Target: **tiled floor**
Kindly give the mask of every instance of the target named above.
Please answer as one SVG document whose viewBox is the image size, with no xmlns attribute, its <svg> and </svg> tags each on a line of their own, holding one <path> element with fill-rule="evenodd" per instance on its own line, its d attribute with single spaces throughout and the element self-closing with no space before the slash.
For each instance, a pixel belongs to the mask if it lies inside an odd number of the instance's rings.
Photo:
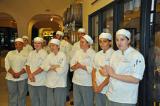
<svg viewBox="0 0 160 106">
<path fill-rule="evenodd" d="M 5 72 L 3 72 L 5 71 L 1 72 L 3 70 L 0 70 L 0 98 L 1 102 L 0 101 L 0 106 L 8 106 L 8 93 L 5 79 Z M 30 103 L 30 99 L 28 95 L 27 97 L 27 106 L 31 106 Z M 70 105 L 70 101 L 68 101 L 67 103 L 66 101 L 66 106 L 73 106 L 71 105 Z M 72 97 L 72 96 L 71 95 L 71 97 Z"/>
<path fill-rule="evenodd" d="M 5 79 L 5 72 L 0 72 L 0 97 L 1 103 L 0 101 L 0 106 L 8 106 L 8 93 Z M 29 96 L 27 96 L 27 106 L 30 106 L 30 103 Z M 1 71 L 2 71 L 2 70 L 1 69 Z"/>
<path fill-rule="evenodd" d="M 5 77 L 6 73 L 4 67 L 4 56 L 6 55 L 1 56 L 3 55 L 0 55 L 0 97 L 1 103 L 0 101 L 0 106 L 8 106 L 8 93 L 6 83 Z M 30 98 L 31 97 L 27 96 L 27 106 L 31 106 L 30 103 Z M 66 101 L 66 106 L 71 106 L 73 105 L 70 105 L 71 100 L 70 102 L 69 100 L 67 103 Z M 73 98 L 71 93 L 70 96 L 70 97 Z M 70 99 L 72 100 L 74 99 L 72 99 Z"/>
<path fill-rule="evenodd" d="M 0 72 L 0 100 L 1 98 L 0 106 L 7 106 L 7 102 L 8 98 L 7 93 L 7 89 L 4 77 L 5 73 L 3 72 L 4 73 Z M 1 69 L 0 71 L 2 71 Z"/>
</svg>

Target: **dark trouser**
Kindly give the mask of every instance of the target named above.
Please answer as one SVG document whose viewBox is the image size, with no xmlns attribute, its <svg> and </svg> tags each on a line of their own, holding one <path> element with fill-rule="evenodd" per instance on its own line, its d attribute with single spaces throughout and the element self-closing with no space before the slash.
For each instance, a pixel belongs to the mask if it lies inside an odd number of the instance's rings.
<svg viewBox="0 0 160 106">
<path fill-rule="evenodd" d="M 82 86 L 74 84 L 73 85 L 73 94 L 74 102 L 74 106 L 93 106 L 93 90 L 91 86 Z"/>
<path fill-rule="evenodd" d="M 95 93 L 95 102 L 96 106 L 106 106 L 106 98 L 107 98 L 105 94 L 99 93 Z"/>
<path fill-rule="evenodd" d="M 27 87 L 27 79 L 25 80 L 19 81 L 15 81 L 7 80 L 7 83 L 9 95 L 9 104 L 7 105 L 12 106 L 26 106 L 26 101 Z"/>
<path fill-rule="evenodd" d="M 47 106 L 65 106 L 66 101 L 67 89 L 66 87 L 62 88 L 64 87 L 60 87 L 58 88 L 47 88 Z"/>
<path fill-rule="evenodd" d="M 73 90 L 73 83 L 72 83 L 73 71 L 72 73 L 69 69 L 68 74 L 67 83 L 67 87 L 70 92 L 71 91 Z"/>
<path fill-rule="evenodd" d="M 136 106 L 136 104 L 129 104 L 123 103 L 119 103 L 108 100 L 109 102 L 107 103 L 109 104 L 105 106 Z"/>
<path fill-rule="evenodd" d="M 35 86 L 29 85 L 29 90 L 31 101 L 32 106 L 46 106 L 47 104 L 47 91 L 45 86 Z"/>
</svg>

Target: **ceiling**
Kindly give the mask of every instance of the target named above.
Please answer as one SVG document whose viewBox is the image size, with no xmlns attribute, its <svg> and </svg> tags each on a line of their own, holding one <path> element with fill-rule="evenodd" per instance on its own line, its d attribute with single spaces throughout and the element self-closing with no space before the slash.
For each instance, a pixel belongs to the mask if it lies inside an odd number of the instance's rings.
<svg viewBox="0 0 160 106">
<path fill-rule="evenodd" d="M 43 14 L 39 14 L 41 15 L 37 15 L 33 17 L 30 21 L 34 21 L 35 22 L 34 27 L 39 29 L 42 28 L 46 28 L 50 27 L 55 30 L 58 30 L 62 28 L 61 24 L 60 26 L 59 23 L 63 21 L 62 17 L 61 17 L 57 15 Z M 17 27 L 16 25 L 16 21 L 9 15 L 4 13 L 0 13 L 0 27 L 13 27 L 13 28 Z M 51 20 L 52 17 L 52 22 Z"/>
<path fill-rule="evenodd" d="M 45 14 L 46 15 L 42 14 L 40 14 L 35 16 L 30 20 L 35 21 L 34 27 L 39 29 L 42 28 L 46 28 L 50 27 L 55 30 L 61 30 L 62 26 L 58 23 L 62 22 L 63 22 L 63 21 L 62 17 L 57 15 Z"/>
<path fill-rule="evenodd" d="M 63 16 L 64 12 L 70 5 L 71 4 L 75 2 L 78 3 L 85 1 L 83 0 L 26 0 L 28 1 L 20 0 L 0 0 L 0 27 L 17 27 L 17 22 L 14 20 L 18 20 L 22 17 L 23 18 L 28 17 L 29 21 L 28 23 L 34 22 L 34 24 L 33 26 L 40 29 L 41 28 L 46 28 L 50 27 L 55 30 L 61 30 L 63 27 Z M 13 14 L 18 17 L 15 18 L 15 19 L 10 15 L 8 14 Z M 52 22 L 51 20 L 52 17 Z"/>
<path fill-rule="evenodd" d="M 0 0 L 0 27 L 6 27 L 8 24 L 8 27 L 16 27 L 16 25 L 13 25 L 13 23 L 16 24 L 15 19 L 10 15 L 8 14 L 12 13 L 17 15 L 16 16 L 21 18 L 21 16 L 24 17 L 30 17 L 29 19 L 29 23 L 31 22 L 35 22 L 34 27 L 39 28 L 46 27 L 50 27 L 55 29 L 59 29 L 63 24 L 63 13 L 68 6 L 74 1 L 77 1 L 75 0 L 29 0 L 25 1 L 21 0 Z M 49 19 L 53 18 L 53 20 L 52 21 Z M 8 8 L 9 7 L 11 8 Z"/>
<path fill-rule="evenodd" d="M 14 20 L 12 19 L 14 18 L 9 15 L 4 13 L 0 13 L 0 20 Z"/>
</svg>

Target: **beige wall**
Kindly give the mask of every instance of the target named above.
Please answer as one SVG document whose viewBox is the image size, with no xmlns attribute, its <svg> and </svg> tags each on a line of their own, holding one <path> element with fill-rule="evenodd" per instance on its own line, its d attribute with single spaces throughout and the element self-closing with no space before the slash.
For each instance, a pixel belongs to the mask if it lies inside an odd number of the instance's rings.
<svg viewBox="0 0 160 106">
<path fill-rule="evenodd" d="M 29 23 L 34 16 L 40 14 L 48 14 L 57 15 L 63 17 L 63 13 L 66 8 L 71 4 L 72 0 L 0 0 L 0 13 L 6 13 L 10 15 L 14 18 L 17 24 L 18 36 L 27 35 L 30 37 L 31 32 L 27 29 L 31 29 L 32 24 Z M 61 21 L 60 25 L 62 23 Z"/>
<path fill-rule="evenodd" d="M 32 17 L 33 17 L 39 14 L 53 14 L 58 15 L 62 17 L 63 17 L 63 14 L 66 9 L 74 0 L 26 0 L 28 1 L 20 0 L 0 0 L 0 13 L 6 13 L 10 15 L 14 18 L 17 24 L 18 35 L 20 36 L 25 35 L 31 36 L 31 30 L 33 23 L 34 22 L 31 22 Z M 114 0 L 97 0 L 97 2 L 95 4 L 91 5 L 91 3 L 95 0 L 83 0 L 83 25 L 86 29 L 88 32 L 88 15 L 89 15 L 113 1 Z M 51 11 L 46 11 L 46 9 L 48 9 Z M 59 24 L 63 24 L 62 22 Z"/>
<path fill-rule="evenodd" d="M 9 27 L 7 26 L 14 28 L 18 27 L 16 26 L 18 25 L 14 22 L 8 21 L 9 20 L 5 21 L 3 20 L 2 22 L 0 19 L 0 27 Z"/>
<path fill-rule="evenodd" d="M 103 7 L 112 2 L 114 0 L 97 0 L 97 2 L 95 2 L 92 6 L 91 3 L 95 0 L 84 0 L 85 2 L 83 4 L 83 26 L 88 32 L 88 15 L 89 15 Z"/>
</svg>

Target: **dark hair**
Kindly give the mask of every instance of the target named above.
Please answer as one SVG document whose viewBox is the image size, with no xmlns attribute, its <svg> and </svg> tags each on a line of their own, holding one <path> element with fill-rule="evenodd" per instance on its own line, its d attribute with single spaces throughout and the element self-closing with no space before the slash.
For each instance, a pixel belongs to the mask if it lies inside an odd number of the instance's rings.
<svg viewBox="0 0 160 106">
<path fill-rule="evenodd" d="M 129 40 L 129 38 L 125 36 L 126 39 Z"/>
<path fill-rule="evenodd" d="M 71 38 L 67 35 L 64 35 L 63 38 L 67 37 L 69 39 Z"/>
</svg>

